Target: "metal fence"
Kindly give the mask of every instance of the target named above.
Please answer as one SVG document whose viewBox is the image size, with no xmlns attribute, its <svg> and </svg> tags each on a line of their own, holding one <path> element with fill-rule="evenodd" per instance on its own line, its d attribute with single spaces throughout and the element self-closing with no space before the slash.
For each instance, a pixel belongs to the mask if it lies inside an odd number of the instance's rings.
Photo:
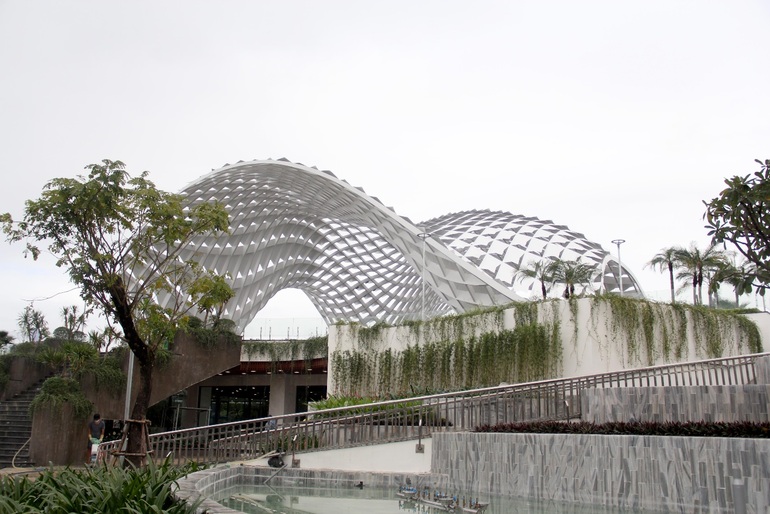
<svg viewBox="0 0 770 514">
<path fill-rule="evenodd" d="M 334 449 L 427 437 L 434 431 L 469 431 L 481 425 L 550 419 L 564 420 L 581 418 L 580 397 L 583 390 L 594 388 L 623 387 L 726 385 L 741 385 L 755 382 L 754 360 L 769 353 L 665 365 L 591 375 L 485 388 L 303 413 L 293 414 L 151 434 L 149 440 L 154 458 L 169 456 L 176 462 L 214 463 L 257 458 L 272 451 L 297 452 L 321 449 Z M 105 458 L 117 450 L 117 441 L 100 444 L 100 457 Z"/>
</svg>

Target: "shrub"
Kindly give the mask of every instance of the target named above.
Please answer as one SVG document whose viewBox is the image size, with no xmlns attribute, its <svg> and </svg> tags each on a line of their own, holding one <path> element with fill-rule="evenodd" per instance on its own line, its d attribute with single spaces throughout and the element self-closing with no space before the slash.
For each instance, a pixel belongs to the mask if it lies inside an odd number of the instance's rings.
<svg viewBox="0 0 770 514">
<path fill-rule="evenodd" d="M 577 422 L 549 421 L 536 421 L 534 422 L 521 422 L 492 425 L 481 425 L 473 431 L 478 432 L 513 433 L 581 434 L 612 435 L 643 435 L 666 436 L 710 437 L 770 438 L 770 423 L 741 421 L 735 422 L 709 422 L 705 421 L 683 422 L 612 422 L 597 424 L 583 421 Z"/>
<path fill-rule="evenodd" d="M 85 396 L 82 391 L 78 382 L 72 379 L 59 377 L 50 377 L 43 384 L 40 391 L 35 397 L 30 405 L 30 411 L 34 412 L 45 407 L 52 407 L 54 410 L 59 409 L 66 403 L 71 404 L 76 417 L 83 419 L 87 418 L 92 409 L 93 405 Z"/>
<path fill-rule="evenodd" d="M 191 504 L 177 501 L 171 493 L 175 480 L 201 468 L 194 464 L 181 467 L 171 466 L 168 460 L 159 465 L 151 463 L 145 468 L 125 468 L 101 466 L 96 468 L 55 470 L 51 467 L 35 479 L 6 477 L 0 479 L 0 512 L 22 512 L 32 514 L 44 513 L 61 514 L 69 513 L 98 514 L 114 512 L 189 514 L 195 513 L 199 503 Z"/>
</svg>

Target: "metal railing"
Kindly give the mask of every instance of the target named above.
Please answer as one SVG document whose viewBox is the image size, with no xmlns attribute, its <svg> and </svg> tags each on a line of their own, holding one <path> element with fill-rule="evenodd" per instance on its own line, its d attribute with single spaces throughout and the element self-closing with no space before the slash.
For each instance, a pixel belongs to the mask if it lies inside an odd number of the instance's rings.
<svg viewBox="0 0 770 514">
<path fill-rule="evenodd" d="M 754 360 L 769 353 L 758 354 L 665 365 L 591 375 L 485 388 L 296 414 L 292 414 L 151 434 L 149 438 L 154 458 L 170 456 L 176 462 L 213 463 L 257 458 L 272 451 L 299 452 L 320 449 L 334 449 L 427 437 L 434 431 L 470 431 L 480 425 L 549 419 L 575 419 L 581 417 L 580 398 L 582 391 L 593 388 L 623 387 L 741 385 L 755 382 Z M 100 457 L 105 458 L 117 449 L 117 441 L 100 444 Z"/>
</svg>

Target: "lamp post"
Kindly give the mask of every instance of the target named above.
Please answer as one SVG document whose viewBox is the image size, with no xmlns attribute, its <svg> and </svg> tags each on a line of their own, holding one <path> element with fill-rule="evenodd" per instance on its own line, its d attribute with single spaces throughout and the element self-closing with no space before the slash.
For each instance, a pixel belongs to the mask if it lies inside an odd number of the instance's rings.
<svg viewBox="0 0 770 514">
<path fill-rule="evenodd" d="M 422 256 L 421 279 L 421 313 L 420 320 L 424 322 L 425 316 L 425 253 L 426 239 L 432 236 L 432 234 L 428 232 L 423 232 L 418 234 L 418 236 L 422 241 Z"/>
<path fill-rule="evenodd" d="M 623 239 L 616 239 L 611 242 L 617 246 L 618 268 L 618 272 L 619 286 L 620 296 L 623 296 L 624 292 L 623 287 L 623 282 L 622 275 L 623 275 L 621 258 L 620 245 L 627 241 Z"/>
</svg>

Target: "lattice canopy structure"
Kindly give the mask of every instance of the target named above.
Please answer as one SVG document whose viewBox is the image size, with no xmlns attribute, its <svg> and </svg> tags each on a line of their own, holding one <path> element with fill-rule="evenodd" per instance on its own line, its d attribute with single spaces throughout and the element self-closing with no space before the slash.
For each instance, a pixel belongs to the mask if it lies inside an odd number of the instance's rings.
<svg viewBox="0 0 770 514">
<path fill-rule="evenodd" d="M 216 200 L 226 205 L 230 215 L 231 233 L 221 237 L 199 237 L 181 257 L 194 260 L 219 273 L 229 273 L 235 293 L 225 312 L 242 331 L 277 292 L 288 287 L 304 291 L 327 323 L 343 321 L 395 323 L 527 300 L 535 281 L 514 281 L 515 271 L 532 260 L 558 258 L 596 264 L 599 271 L 591 288 L 617 292 L 620 272 L 625 293 L 642 295 L 636 279 L 597 244 L 586 240 L 582 235 L 548 221 L 501 212 L 472 211 L 450 214 L 417 225 L 331 173 L 281 159 L 248 161 L 225 166 L 194 181 L 181 191 L 190 205 Z M 514 285 L 523 289 L 525 297 L 515 291 Z"/>
</svg>

